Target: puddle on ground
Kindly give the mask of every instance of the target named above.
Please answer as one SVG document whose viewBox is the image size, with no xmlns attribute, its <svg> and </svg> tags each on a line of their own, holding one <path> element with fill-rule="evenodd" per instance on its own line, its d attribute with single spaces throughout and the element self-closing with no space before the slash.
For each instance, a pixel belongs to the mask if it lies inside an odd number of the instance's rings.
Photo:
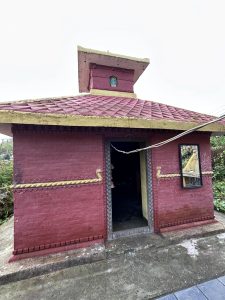
<svg viewBox="0 0 225 300">
<path fill-rule="evenodd" d="M 217 234 L 216 237 L 220 240 L 225 240 L 225 233 L 220 233 L 222 234 Z"/>
<path fill-rule="evenodd" d="M 111 273 L 113 270 L 114 269 L 110 268 L 106 270 L 107 273 Z"/>
<path fill-rule="evenodd" d="M 187 249 L 187 254 L 194 258 L 199 255 L 199 252 L 197 248 L 197 240 L 192 239 L 190 240 L 186 240 L 179 244 L 181 246 Z"/>
</svg>

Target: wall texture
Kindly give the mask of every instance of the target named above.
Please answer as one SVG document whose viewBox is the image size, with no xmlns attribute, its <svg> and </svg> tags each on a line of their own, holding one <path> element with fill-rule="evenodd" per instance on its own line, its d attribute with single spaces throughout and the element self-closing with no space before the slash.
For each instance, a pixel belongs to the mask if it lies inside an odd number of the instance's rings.
<svg viewBox="0 0 225 300">
<path fill-rule="evenodd" d="M 94 240 L 105 238 L 105 208 L 103 182 L 71 186 L 19 189 L 15 189 L 14 193 L 15 209 L 14 207 L 15 223 L 15 232 L 14 253 L 18 254 L 29 251 L 39 250 Z M 22 127 L 14 128 L 14 183 L 50 182 L 68 180 L 96 178 L 96 169 L 103 169 L 103 147 L 101 135 L 95 134 L 51 130 L 31 127 Z"/>
<path fill-rule="evenodd" d="M 15 189 L 14 193 L 15 209 L 15 233 L 14 254 L 18 254 L 68 245 L 84 245 L 81 243 L 101 241 L 106 238 L 107 225 L 105 186 L 104 143 L 105 139 L 121 140 L 125 139 L 129 140 L 138 139 L 149 144 L 153 144 L 174 136 L 177 132 L 152 130 L 110 129 L 82 129 L 41 126 L 15 126 L 13 130 L 14 142 L 14 182 L 18 184 L 22 183 L 43 182 L 95 178 L 97 169 L 102 169 L 103 181 L 98 183 L 53 187 L 21 189 Z M 203 186 L 195 189 L 182 189 L 180 177 L 168 178 L 157 178 L 157 168 L 161 167 L 161 174 L 180 174 L 178 144 L 183 143 L 199 144 L 202 171 L 211 171 L 210 133 L 194 133 L 164 146 L 153 150 L 151 154 L 152 166 L 152 178 L 154 221 L 154 228 L 155 232 L 174 226 L 201 221 L 214 219 L 211 175 L 203 175 Z"/>
<path fill-rule="evenodd" d="M 203 186 L 195 189 L 183 189 L 181 186 L 181 177 L 167 178 L 157 178 L 157 167 L 161 167 L 161 174 L 180 174 L 179 161 L 179 155 L 178 146 L 183 143 L 198 144 L 200 148 L 200 155 L 202 172 L 207 171 L 211 171 L 211 161 L 210 138 L 210 133 L 193 133 L 183 138 L 156 149 L 152 150 L 153 195 L 154 201 L 155 231 L 159 231 L 161 228 L 199 221 L 214 219 L 213 201 L 212 184 L 211 175 L 203 175 Z M 153 144 L 171 137 L 175 135 L 170 133 L 158 133 L 154 132 L 151 137 L 151 144 Z"/>
<path fill-rule="evenodd" d="M 134 70 L 128 70 L 119 68 L 103 66 L 96 65 L 92 65 L 91 69 L 90 82 L 90 89 L 99 89 L 115 91 L 128 92 L 133 93 L 134 78 Z M 117 77 L 118 81 L 118 86 L 116 87 L 111 87 L 109 83 L 109 79 L 111 75 Z"/>
</svg>

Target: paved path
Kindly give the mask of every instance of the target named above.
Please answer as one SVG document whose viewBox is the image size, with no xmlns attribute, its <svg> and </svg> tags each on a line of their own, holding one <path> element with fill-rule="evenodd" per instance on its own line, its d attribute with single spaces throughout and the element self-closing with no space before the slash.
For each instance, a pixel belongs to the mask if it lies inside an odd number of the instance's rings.
<svg viewBox="0 0 225 300">
<path fill-rule="evenodd" d="M 222 223 L 214 223 L 202 226 L 199 226 L 183 230 L 171 232 L 167 232 L 160 235 L 155 234 L 140 236 L 117 239 L 109 242 L 108 240 L 106 250 L 104 245 L 97 245 L 90 248 L 73 250 L 71 251 L 52 254 L 48 256 L 37 257 L 16 261 L 12 263 L 7 263 L 12 254 L 13 249 L 13 219 L 11 219 L 0 227 L 0 285 L 6 283 L 29 278 L 81 264 L 100 260 L 111 259 L 129 252 L 136 253 L 143 249 L 155 252 L 159 247 L 161 250 L 171 245 L 178 244 L 182 241 L 192 238 L 196 238 L 215 235 L 221 233 L 225 233 L 225 217 L 219 215 Z M 193 248 L 193 244 L 188 246 L 188 242 L 186 240 L 185 245 Z M 213 277 L 209 277 L 202 279 L 205 280 L 210 279 Z M 170 290 L 165 292 L 170 292 Z"/>
<path fill-rule="evenodd" d="M 214 236 L 186 240 L 179 243 L 158 248 L 151 247 L 132 250 L 127 249 L 124 254 L 114 254 L 109 259 L 89 264 L 77 266 L 28 279 L 6 284 L 0 287 L 0 300 L 46 300 L 50 299 L 61 300 L 136 300 L 151 299 L 198 284 L 200 288 L 202 282 L 225 275 L 225 232 Z M 215 300 L 220 298 L 211 297 L 213 298 L 209 298 Z M 219 299 L 225 299 L 225 296 Z"/>
<path fill-rule="evenodd" d="M 225 298 L 225 276 L 216 279 L 205 282 L 201 284 L 196 285 L 190 288 L 179 291 L 157 299 L 160 300 L 224 300 Z"/>
<path fill-rule="evenodd" d="M 199 295 L 201 286 L 203 293 L 209 292 L 202 282 L 225 275 L 225 235 L 223 226 L 223 233 L 216 233 L 218 230 L 216 223 L 209 226 L 196 227 L 191 229 L 168 233 L 165 235 L 154 235 L 117 240 L 107 246 L 107 259 L 89 264 L 80 265 L 39 276 L 15 282 L 8 282 L 0 287 L 0 300 L 43 300 L 54 299 L 59 300 L 63 299 L 70 300 L 124 300 L 151 299 L 195 285 L 194 291 L 199 291 Z M 19 261 L 15 263 L 5 265 L 1 264 L 1 249 L 4 257 L 6 256 L 4 241 L 0 226 L 0 273 L 8 271 L 3 269 L 4 267 L 15 266 L 23 269 L 26 260 L 20 265 Z M 218 283 L 211 283 L 211 292 L 219 289 L 218 285 L 221 287 L 224 282 L 215 280 Z M 213 295 L 210 299 L 217 300 L 221 299 L 225 300 L 225 292 L 221 298 L 217 298 Z M 182 291 L 170 296 L 177 300 L 179 293 L 183 293 L 186 291 Z M 214 235 L 208 237 L 209 231 L 212 226 Z M 5 239 L 8 234 L 6 228 L 8 225 L 4 224 Z M 194 296 L 182 298 L 188 300 L 195 300 Z M 36 259 L 36 265 L 40 261 Z M 196 298 L 200 300 L 205 298 Z"/>
</svg>

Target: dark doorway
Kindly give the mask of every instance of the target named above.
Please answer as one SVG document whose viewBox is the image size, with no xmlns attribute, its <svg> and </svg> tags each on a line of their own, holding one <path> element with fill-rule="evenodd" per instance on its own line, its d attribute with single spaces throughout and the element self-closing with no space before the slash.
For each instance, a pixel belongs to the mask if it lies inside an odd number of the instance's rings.
<svg viewBox="0 0 225 300">
<path fill-rule="evenodd" d="M 112 219 L 113 231 L 120 231 L 135 228 L 145 227 L 148 226 L 148 222 L 146 218 L 143 217 L 142 200 L 141 178 L 140 163 L 140 153 L 128 154 L 130 155 L 120 153 L 111 147 L 111 164 L 112 180 L 111 184 L 112 198 Z M 136 142 L 112 142 L 112 145 L 121 150 L 128 151 L 140 148 L 140 143 Z"/>
</svg>

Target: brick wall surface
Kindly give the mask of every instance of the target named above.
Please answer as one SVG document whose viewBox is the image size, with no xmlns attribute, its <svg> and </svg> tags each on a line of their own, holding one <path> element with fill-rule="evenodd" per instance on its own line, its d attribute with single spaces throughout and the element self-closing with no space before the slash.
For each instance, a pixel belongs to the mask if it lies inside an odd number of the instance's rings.
<svg viewBox="0 0 225 300">
<path fill-rule="evenodd" d="M 203 175 L 203 186 L 195 189 L 183 189 L 181 186 L 181 179 L 178 177 L 167 179 L 158 179 L 156 175 L 157 171 L 157 167 L 161 167 L 161 174 L 176 173 L 174 174 L 180 173 L 178 145 L 183 143 L 198 144 L 200 148 L 200 155 L 202 171 L 211 171 L 210 134 L 206 133 L 194 133 L 161 147 L 152 150 L 152 167 L 154 208 L 155 226 L 155 231 L 159 231 L 160 228 L 209 219 L 213 219 L 214 215 L 213 208 L 213 199 L 211 175 Z M 151 137 L 151 143 L 153 144 L 173 136 L 175 134 L 167 133 L 153 133 Z"/>
<path fill-rule="evenodd" d="M 71 243 L 86 241 L 88 239 L 93 239 L 102 238 L 105 234 L 105 210 L 103 186 L 103 182 L 77 186 L 70 186 L 47 188 L 16 189 L 14 193 L 15 209 L 14 208 L 15 222 L 15 249 L 31 248 L 36 246 L 57 244 L 72 241 Z M 103 169 L 103 155 L 102 136 L 95 134 L 73 132 L 41 132 L 29 130 L 14 130 L 14 182 L 19 183 L 42 182 L 68 180 L 92 178 L 96 178 L 96 169 Z"/>
<path fill-rule="evenodd" d="M 15 183 L 43 182 L 92 178 L 96 177 L 96 169 L 100 168 L 103 172 L 103 179 L 101 183 L 73 186 L 46 188 L 18 189 L 14 191 L 15 211 L 15 249 L 32 249 L 38 246 L 40 251 L 43 247 L 61 246 L 69 242 L 74 243 L 106 238 L 106 226 L 107 220 L 106 209 L 104 161 L 104 140 L 138 139 L 150 145 L 174 136 L 177 132 L 159 131 L 106 129 L 86 130 L 82 131 L 78 129 L 69 131 L 55 129 L 51 131 L 38 127 L 34 130 L 30 127 L 25 126 L 26 130 L 14 129 L 14 179 Z M 194 133 L 164 146 L 152 150 L 151 158 L 152 162 L 152 179 L 154 222 L 155 232 L 167 227 L 199 221 L 213 219 L 213 200 L 211 176 L 207 175 L 203 176 L 203 186 L 196 189 L 182 189 L 180 177 L 167 179 L 157 178 L 157 167 L 161 167 L 161 174 L 180 173 L 178 145 L 182 143 L 199 144 L 202 171 L 211 171 L 210 133 Z"/>
<path fill-rule="evenodd" d="M 203 186 L 195 189 L 183 189 L 181 185 L 181 177 L 176 177 L 168 179 L 157 178 L 157 167 L 161 167 L 161 174 L 180 174 L 179 149 L 179 144 L 198 144 L 200 148 L 200 155 L 202 172 L 212 170 L 211 163 L 210 133 L 201 133 L 203 132 L 190 134 L 182 138 L 168 144 L 162 147 L 152 149 L 151 153 L 152 169 L 151 167 L 152 177 L 153 203 L 154 219 L 154 231 L 159 232 L 161 228 L 180 225 L 200 221 L 209 220 L 214 218 L 213 202 L 212 183 L 211 175 L 202 175 Z M 150 131 L 144 130 L 125 130 L 127 131 L 117 130 L 104 134 L 109 139 L 116 140 L 120 140 L 124 139 L 129 141 L 136 140 L 142 141 L 146 143 L 146 145 L 151 145 L 165 140 L 174 136 L 181 132 L 161 130 L 154 130 Z"/>
</svg>

